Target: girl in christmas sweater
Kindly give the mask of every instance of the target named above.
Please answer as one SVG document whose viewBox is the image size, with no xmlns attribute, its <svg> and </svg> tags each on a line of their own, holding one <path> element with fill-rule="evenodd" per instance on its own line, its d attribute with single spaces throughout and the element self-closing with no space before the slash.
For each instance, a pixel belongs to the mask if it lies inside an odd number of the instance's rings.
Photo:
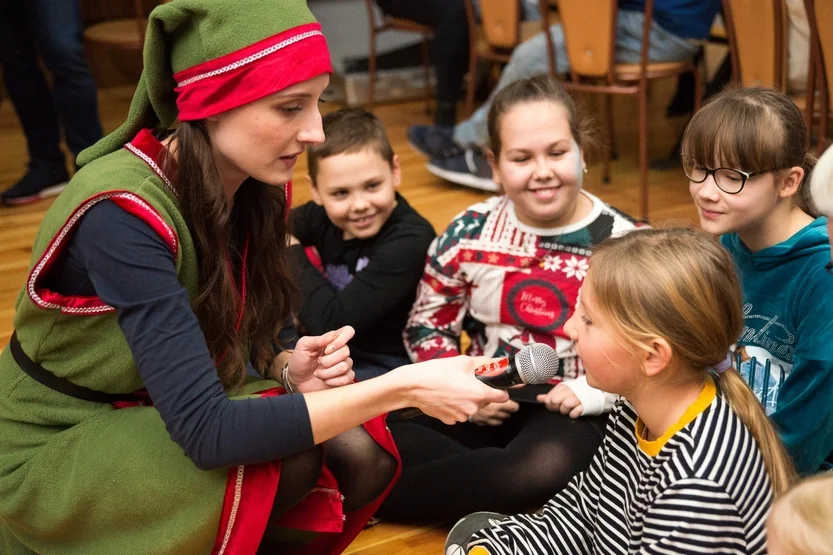
<svg viewBox="0 0 833 555">
<path fill-rule="evenodd" d="M 516 511 L 540 505 L 588 465 L 602 438 L 606 411 L 611 405 L 602 392 L 587 386 L 571 341 L 562 328 L 572 314 L 594 244 L 635 228 L 634 220 L 581 189 L 586 168 L 582 147 L 584 135 L 571 98 L 557 82 L 544 76 L 516 82 L 497 94 L 489 118 L 492 172 L 505 194 L 474 205 L 455 218 L 430 247 L 426 268 L 404 336 L 407 350 L 414 362 L 459 355 L 463 330 L 472 338 L 468 353 L 500 358 L 512 356 L 529 343 L 544 343 L 556 349 L 561 360 L 558 378 L 550 384 L 513 390 L 509 402 L 489 405 L 473 416 L 468 423 L 450 429 L 414 419 L 391 426 L 405 465 L 401 480 L 382 510 L 384 517 L 458 517 L 477 509 Z"/>
</svg>

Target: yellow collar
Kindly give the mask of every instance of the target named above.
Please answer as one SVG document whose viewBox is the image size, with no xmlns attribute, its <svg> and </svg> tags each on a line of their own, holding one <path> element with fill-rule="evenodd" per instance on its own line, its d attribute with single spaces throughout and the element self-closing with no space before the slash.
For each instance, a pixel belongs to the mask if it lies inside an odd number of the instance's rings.
<svg viewBox="0 0 833 555">
<path fill-rule="evenodd" d="M 716 397 L 716 388 L 713 379 L 708 375 L 703 389 L 695 401 L 687 408 L 685 412 L 676 423 L 666 430 L 664 434 L 655 440 L 651 441 L 644 439 L 645 426 L 641 419 L 637 418 L 635 429 L 639 447 L 643 452 L 652 457 L 656 456 L 661 450 L 670 438 L 691 422 L 709 406 Z"/>
</svg>

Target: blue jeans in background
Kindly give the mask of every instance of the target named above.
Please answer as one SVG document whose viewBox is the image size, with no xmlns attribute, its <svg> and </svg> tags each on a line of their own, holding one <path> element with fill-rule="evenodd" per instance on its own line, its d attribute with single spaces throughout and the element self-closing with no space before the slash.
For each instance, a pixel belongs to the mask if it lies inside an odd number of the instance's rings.
<svg viewBox="0 0 833 555">
<path fill-rule="evenodd" d="M 84 54 L 79 0 L 0 0 L 0 63 L 6 89 L 17 113 L 26 136 L 30 160 L 65 165 L 64 156 L 60 149 L 62 126 L 69 150 L 75 155 L 101 138 L 102 132 L 98 114 L 96 87 Z M 52 90 L 49 86 L 39 64 L 39 57 L 52 74 Z"/>
<path fill-rule="evenodd" d="M 512 82 L 548 72 L 547 40 L 544 34 L 540 33 L 516 47 L 508 63 L 501 74 L 498 84 L 486 102 L 468 119 L 457 124 L 454 129 L 454 141 L 465 147 L 482 146 L 488 145 L 487 119 L 492 100 L 497 92 Z M 619 10 L 618 14 L 616 34 L 616 63 L 638 63 L 640 58 L 644 20 L 644 14 L 640 12 Z M 693 58 L 699 50 L 699 46 L 685 39 L 668 32 L 654 22 L 651 31 L 648 57 L 651 62 L 687 61 Z M 556 67 L 559 73 L 566 72 L 569 68 L 562 25 L 552 25 L 550 30 L 556 53 Z"/>
</svg>

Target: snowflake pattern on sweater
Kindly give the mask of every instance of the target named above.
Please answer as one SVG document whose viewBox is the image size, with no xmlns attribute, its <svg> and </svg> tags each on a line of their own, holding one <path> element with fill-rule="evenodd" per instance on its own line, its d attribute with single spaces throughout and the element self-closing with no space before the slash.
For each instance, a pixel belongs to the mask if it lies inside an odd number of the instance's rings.
<svg viewBox="0 0 833 555">
<path fill-rule="evenodd" d="M 556 349 L 562 361 L 560 378 L 573 378 L 583 373 L 578 366 L 572 342 L 564 333 L 563 326 L 575 309 L 580 287 L 587 273 L 593 246 L 610 237 L 638 227 L 631 217 L 607 205 L 593 195 L 583 192 L 593 203 L 590 213 L 580 221 L 560 228 L 543 230 L 526 226 L 517 219 L 513 204 L 506 196 L 494 197 L 472 206 L 456 217 L 430 247 L 425 272 L 404 334 L 405 344 L 411 358 L 416 361 L 460 355 L 460 336 L 464 330 L 472 340 L 467 355 L 513 356 L 519 350 L 530 343 L 544 343 Z"/>
</svg>

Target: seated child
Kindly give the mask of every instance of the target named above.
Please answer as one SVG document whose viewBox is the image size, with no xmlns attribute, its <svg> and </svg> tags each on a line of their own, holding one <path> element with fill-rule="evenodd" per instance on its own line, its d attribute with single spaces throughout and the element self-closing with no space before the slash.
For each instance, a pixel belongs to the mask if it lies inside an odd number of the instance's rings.
<svg viewBox="0 0 833 555">
<path fill-rule="evenodd" d="M 446 554 L 511 555 L 605 553 L 766 554 L 766 520 L 773 497 L 789 489 L 794 476 L 791 462 L 760 404 L 726 356 L 744 326 L 740 283 L 731 256 L 712 237 L 691 229 L 643 230 L 612 239 L 595 249 L 582 287 L 580 304 L 565 326 L 582 362 L 590 385 L 624 397 L 609 417 L 606 436 L 589 469 L 573 479 L 567 488 L 552 498 L 538 514 L 503 515 L 478 512 L 460 521 L 449 534 Z"/>
<path fill-rule="evenodd" d="M 779 499 L 773 506 L 768 522 L 767 538 L 770 555 L 833 555 L 833 474 L 813 476 L 805 480 Z"/>
<path fill-rule="evenodd" d="M 827 268 L 831 255 L 826 217 L 817 217 L 806 184 L 816 159 L 807 152 L 808 136 L 803 114 L 786 95 L 771 89 L 747 88 L 724 91 L 714 96 L 693 117 L 684 134 L 682 146 L 683 166 L 703 230 L 718 237 L 734 258 L 743 285 L 745 325 L 737 343 L 743 361 L 739 369 L 777 427 L 799 473 L 806 474 L 833 467 L 833 303 L 833 275 Z"/>
<path fill-rule="evenodd" d="M 452 522 L 475 510 L 517 511 L 541 505 L 589 464 L 603 437 L 606 416 L 599 416 L 612 406 L 601 392 L 587 386 L 571 341 L 562 328 L 574 309 L 592 248 L 607 238 L 636 228 L 632 219 L 583 189 L 586 167 L 582 148 L 586 145 L 586 130 L 571 98 L 556 80 L 541 76 L 515 82 L 496 94 L 489 120 L 493 176 L 506 194 L 475 204 L 456 217 L 431 246 L 425 272 L 404 337 L 413 361 L 459 355 L 464 329 L 472 341 L 466 354 L 499 357 L 513 356 L 530 343 L 544 343 L 556 349 L 561 363 L 558 379 L 551 385 L 528 386 L 509 391 L 514 400 L 485 407 L 466 423 L 448 429 L 423 418 L 389 425 L 404 459 L 403 474 L 379 514 L 389 518 L 442 518 Z"/>
<path fill-rule="evenodd" d="M 435 235 L 432 225 L 418 214 L 396 190 L 401 180 L 400 167 L 381 122 L 372 114 L 361 109 L 344 109 L 323 116 L 324 144 L 308 147 L 309 179 L 313 201 L 291 210 L 291 228 L 296 245 L 291 251 L 300 270 L 301 306 L 297 319 L 302 333 L 316 335 L 348 325 L 355 329 L 355 336 L 349 345 L 357 380 L 368 379 L 409 362 L 402 340 L 402 334 L 422 273 L 427 249 Z"/>
</svg>

